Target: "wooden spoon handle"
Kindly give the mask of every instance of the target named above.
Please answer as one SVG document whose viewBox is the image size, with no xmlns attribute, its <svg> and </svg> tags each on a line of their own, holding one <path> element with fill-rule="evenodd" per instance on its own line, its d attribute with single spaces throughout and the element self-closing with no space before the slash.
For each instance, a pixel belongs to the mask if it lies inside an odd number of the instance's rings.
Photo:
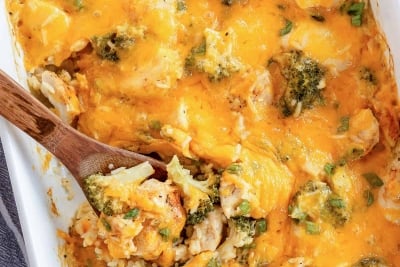
<svg viewBox="0 0 400 267">
<path fill-rule="evenodd" d="M 66 130 L 61 120 L 39 101 L 31 95 L 28 91 L 24 90 L 21 86 L 6 74 L 0 70 L 0 114 L 13 124 L 19 128 L 45 147 L 52 153 L 55 154 L 60 138 Z"/>
</svg>

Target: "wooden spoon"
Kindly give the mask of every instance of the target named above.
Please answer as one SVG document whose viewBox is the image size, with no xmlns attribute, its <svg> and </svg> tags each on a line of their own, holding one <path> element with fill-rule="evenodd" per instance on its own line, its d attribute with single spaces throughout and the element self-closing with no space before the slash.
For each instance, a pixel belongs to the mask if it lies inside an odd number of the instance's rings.
<svg viewBox="0 0 400 267">
<path fill-rule="evenodd" d="M 101 173 L 105 174 L 118 167 L 131 167 L 140 163 L 147 161 L 152 165 L 155 170 L 153 177 L 161 179 L 166 177 L 166 166 L 164 163 L 140 154 L 106 145 L 88 137 L 79 132 L 70 126 L 62 122 L 59 118 L 21 86 L 6 74 L 0 70 L 0 114 L 10 122 L 26 133 L 42 145 L 62 162 L 75 178 L 81 187 L 85 178 L 92 174 Z"/>
</svg>

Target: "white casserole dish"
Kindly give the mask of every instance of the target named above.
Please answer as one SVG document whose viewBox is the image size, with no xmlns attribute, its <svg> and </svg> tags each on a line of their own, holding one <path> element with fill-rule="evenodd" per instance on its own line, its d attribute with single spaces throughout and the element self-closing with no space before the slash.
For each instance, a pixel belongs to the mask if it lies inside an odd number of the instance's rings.
<svg viewBox="0 0 400 267">
<path fill-rule="evenodd" d="M 74 213 L 79 205 L 83 202 L 84 198 L 77 185 L 66 172 L 53 158 L 47 171 L 43 171 L 43 163 L 46 153 L 44 149 L 40 147 L 31 139 L 4 120 L 0 119 L 0 134 L 6 156 L 12 184 L 25 241 L 28 259 L 30 266 L 62 266 L 59 248 L 62 243 L 61 239 L 57 237 L 57 229 L 67 231 Z M 371 0 L 373 9 L 377 19 L 387 39 L 394 64 L 397 83 L 400 85 L 400 39 L 398 35 L 398 19 L 400 15 L 400 0 Z M 0 0 L 0 35 L 2 39 L 0 53 L 0 68 L 25 85 L 24 71 L 21 58 L 16 51 L 15 44 L 7 19 L 7 13 L 5 9 L 5 0 Z M 61 180 L 66 178 L 72 181 L 72 190 L 75 196 L 72 200 L 68 200 L 68 194 L 61 185 Z M 50 209 L 51 203 L 48 192 L 49 187 L 52 191 L 53 201 L 59 212 L 59 216 L 55 216 Z"/>
</svg>

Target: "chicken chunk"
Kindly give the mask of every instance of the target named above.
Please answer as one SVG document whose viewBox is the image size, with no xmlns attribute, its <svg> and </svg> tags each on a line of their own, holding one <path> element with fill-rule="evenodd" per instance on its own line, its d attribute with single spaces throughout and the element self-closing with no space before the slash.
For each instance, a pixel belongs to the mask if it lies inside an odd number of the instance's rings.
<svg viewBox="0 0 400 267">
<path fill-rule="evenodd" d="M 400 178 L 394 178 L 385 184 L 385 186 L 380 189 L 379 194 L 379 204 L 383 207 L 384 211 L 385 218 L 389 221 L 397 225 L 400 225 Z"/>
<path fill-rule="evenodd" d="M 83 240 L 83 245 L 84 247 L 93 245 L 96 240 L 97 240 L 98 230 L 96 223 L 98 219 L 95 213 L 88 203 L 86 203 L 79 208 L 75 217 L 74 228 L 76 232 Z"/>
<path fill-rule="evenodd" d="M 40 90 L 43 95 L 47 98 L 54 107 L 54 110 L 61 120 L 69 124 L 71 124 L 74 120 L 81 112 L 80 104 L 74 87 L 67 82 L 71 82 L 71 78 L 67 71 L 61 71 L 60 75 L 48 70 L 36 70 L 34 74 L 27 80 L 32 89 L 36 90 Z"/>
<path fill-rule="evenodd" d="M 222 180 L 220 186 L 220 190 L 221 206 L 223 210 L 226 217 L 228 218 L 232 217 L 236 215 L 236 210 L 239 205 L 245 198 L 245 193 L 243 189 L 241 189 L 234 184 L 229 181 Z"/>
<path fill-rule="evenodd" d="M 249 88 L 249 92 L 246 99 L 250 109 L 256 119 L 257 120 L 261 120 L 263 116 L 266 107 L 272 104 L 274 94 L 273 87 L 271 81 L 271 76 L 269 70 L 258 70 L 254 73 L 256 73 L 256 78 L 255 76 L 254 81 Z"/>
<path fill-rule="evenodd" d="M 383 209 L 385 218 L 389 221 L 395 224 L 400 225 L 400 143 L 398 143 L 395 149 L 394 154 L 393 160 L 391 163 L 390 170 L 387 177 L 387 180 L 384 185 L 380 188 L 379 192 L 378 201 L 380 205 Z"/>
<path fill-rule="evenodd" d="M 214 251 L 217 247 L 221 241 L 222 237 L 223 227 L 225 219 L 226 220 L 221 209 L 215 209 L 214 211 L 210 212 L 205 220 L 198 224 L 194 225 L 192 237 L 189 240 L 189 252 L 194 255 L 204 251 Z"/>
<path fill-rule="evenodd" d="M 383 136 L 390 146 L 394 147 L 399 139 L 400 133 L 400 127 L 398 115 L 396 110 L 386 107 L 380 107 L 377 105 L 375 106 L 376 116 L 379 121 L 379 125 L 380 124 Z"/>
<path fill-rule="evenodd" d="M 363 150 L 364 155 L 368 154 L 374 146 L 378 143 L 379 139 L 379 124 L 377 120 L 370 109 L 363 109 L 356 114 L 350 118 L 349 124 L 350 124 L 348 136 L 353 146 Z"/>
</svg>

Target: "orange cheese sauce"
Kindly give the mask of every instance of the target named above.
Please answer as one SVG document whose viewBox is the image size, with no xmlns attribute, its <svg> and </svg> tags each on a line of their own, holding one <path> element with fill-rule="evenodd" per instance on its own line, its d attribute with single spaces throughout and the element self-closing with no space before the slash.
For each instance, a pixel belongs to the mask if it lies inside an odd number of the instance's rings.
<svg viewBox="0 0 400 267">
<path fill-rule="evenodd" d="M 389 182 L 393 150 L 399 135 L 397 87 L 385 54 L 387 48 L 374 20 L 369 5 L 365 6 L 361 27 L 355 27 L 346 11 L 341 11 L 339 1 L 243 0 L 228 6 L 216 0 L 199 1 L 185 0 L 185 10 L 178 10 L 176 1 L 35 0 L 17 1 L 7 0 L 7 5 L 15 33 L 24 53 L 25 65 L 28 70 L 49 65 L 63 66 L 68 59 L 73 58 L 75 71 L 84 77 L 84 82 L 74 87 L 81 106 L 81 113 L 76 117 L 77 128 L 85 134 L 107 144 L 148 154 L 156 151 L 165 161 L 175 154 L 194 159 L 202 159 L 224 169 L 234 162 L 242 162 L 246 169 L 242 179 L 253 188 L 252 217 L 269 219 L 268 231 L 257 238 L 249 258 L 249 266 L 297 266 L 294 259 L 303 258 L 309 260 L 309 266 L 351 266 L 361 258 L 372 256 L 384 259 L 388 266 L 400 266 L 400 223 L 386 218 L 385 208 L 378 201 L 380 189 L 371 189 L 375 202 L 367 208 L 363 193 L 371 188 L 361 174 L 372 172 L 378 174 L 385 184 Z M 288 206 L 294 194 L 309 179 L 329 181 L 324 170 L 327 163 L 336 163 L 345 157 L 355 141 L 337 132 L 343 117 L 350 117 L 350 132 L 353 126 L 352 118 L 364 109 L 369 109 L 379 124 L 379 140 L 360 159 L 348 160 L 345 167 L 353 180 L 346 194 L 352 203 L 351 219 L 342 227 L 337 228 L 324 224 L 319 235 L 310 235 L 288 216 Z M 297 116 L 284 117 L 279 109 L 278 99 L 282 92 L 282 78 L 279 70 L 268 63 L 271 58 L 290 50 L 302 50 L 304 55 L 317 61 L 326 71 L 323 103 L 301 111 Z M 192 49 L 199 46 L 204 39 L 216 41 L 215 47 L 227 58 L 235 58 L 241 67 L 226 77 L 213 82 L 205 72 L 186 69 L 185 63 Z M 99 58 L 91 44 L 93 38 L 114 31 L 121 26 L 130 25 L 135 29 L 134 44 L 128 49 L 120 50 L 117 63 Z M 205 266 L 211 256 L 206 253 L 197 256 L 188 266 Z M 365 68 L 373 72 L 373 81 L 367 81 L 360 76 Z M 288 34 L 280 35 L 288 20 L 293 24 Z M 207 29 L 219 33 L 218 37 L 208 39 Z M 75 252 L 76 257 L 89 261 L 87 254 Z M 312 15 L 319 15 L 324 21 L 313 20 Z M 82 2 L 82 7 L 76 6 L 76 2 Z M 238 266 L 231 262 L 226 266 Z M 316 2 L 317 7 L 308 7 Z"/>
</svg>

